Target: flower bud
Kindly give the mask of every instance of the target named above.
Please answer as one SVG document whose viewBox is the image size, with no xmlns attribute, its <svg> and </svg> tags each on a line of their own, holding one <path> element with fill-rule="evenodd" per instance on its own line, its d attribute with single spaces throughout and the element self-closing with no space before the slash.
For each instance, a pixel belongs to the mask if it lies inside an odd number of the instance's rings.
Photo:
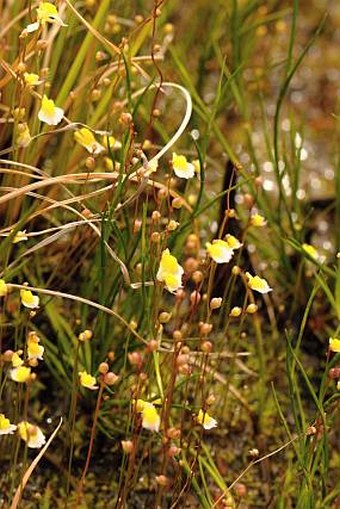
<svg viewBox="0 0 340 509">
<path fill-rule="evenodd" d="M 214 297 L 216 298 L 212 298 L 210 302 L 210 309 L 212 310 L 219 309 L 221 307 L 222 303 L 222 298 L 220 298 Z"/>
<path fill-rule="evenodd" d="M 119 380 L 119 376 L 112 372 L 109 372 L 104 375 L 104 379 L 103 380 L 106 385 L 110 386 L 115 384 Z"/>
</svg>

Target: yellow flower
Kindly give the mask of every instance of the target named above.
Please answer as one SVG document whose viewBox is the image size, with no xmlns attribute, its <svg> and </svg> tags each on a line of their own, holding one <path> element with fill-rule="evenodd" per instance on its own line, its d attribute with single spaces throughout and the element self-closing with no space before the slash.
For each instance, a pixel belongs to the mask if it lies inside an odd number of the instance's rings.
<svg viewBox="0 0 340 509">
<path fill-rule="evenodd" d="M 104 146 L 97 142 L 91 130 L 84 127 L 75 132 L 74 135 L 75 140 L 89 152 L 92 154 L 99 154 L 105 150 Z"/>
<path fill-rule="evenodd" d="M 204 429 L 209 430 L 217 426 L 217 421 L 206 412 L 201 409 L 200 408 L 197 418 L 197 422 L 202 425 Z"/>
<path fill-rule="evenodd" d="M 20 436 L 22 440 L 24 440 L 29 448 L 40 448 L 45 444 L 46 440 L 45 436 L 39 427 L 32 424 L 26 421 L 23 421 L 18 424 L 18 431 Z"/>
<path fill-rule="evenodd" d="M 122 144 L 112 136 L 103 136 L 102 142 L 104 146 L 106 149 L 115 150 L 120 149 L 122 146 Z"/>
<path fill-rule="evenodd" d="M 139 399 L 137 402 L 137 412 L 142 413 L 142 427 L 149 430 L 158 432 L 160 427 L 160 417 L 154 405 L 154 404 Z"/>
<path fill-rule="evenodd" d="M 240 243 L 238 239 L 234 236 L 230 234 L 227 234 L 225 238 L 226 241 L 230 248 L 234 249 L 232 250 L 239 249 L 241 246 L 242 248 L 242 243 Z"/>
<path fill-rule="evenodd" d="M 34 86 L 41 84 L 43 82 L 39 79 L 39 75 L 34 73 L 29 73 L 25 72 L 24 74 L 24 78 L 25 84 L 31 87 Z"/>
<path fill-rule="evenodd" d="M 78 373 L 80 378 L 80 383 L 82 386 L 91 390 L 97 390 L 98 388 L 98 386 L 96 384 L 96 378 L 85 371 L 83 371 Z"/>
<path fill-rule="evenodd" d="M 26 234 L 26 230 L 22 230 L 24 231 L 18 231 L 15 235 L 12 241 L 13 245 L 14 244 L 24 241 L 28 240 L 28 238 Z"/>
<path fill-rule="evenodd" d="M 329 350 L 336 353 L 340 353 L 340 339 L 331 337 L 329 339 Z"/>
<path fill-rule="evenodd" d="M 15 368 L 22 366 L 24 363 L 20 355 L 24 352 L 21 350 L 17 351 L 19 352 L 14 352 L 11 358 L 11 362 L 14 369 Z"/>
<path fill-rule="evenodd" d="M 13 433 L 17 428 L 17 426 L 13 424 L 11 424 L 9 419 L 6 418 L 4 414 L 0 413 L 0 435 L 2 435 L 13 434 Z"/>
<path fill-rule="evenodd" d="M 35 309 L 39 307 L 39 297 L 35 295 L 34 296 L 30 290 L 21 289 L 23 290 L 20 290 L 21 303 L 26 307 L 30 309 Z"/>
<path fill-rule="evenodd" d="M 44 347 L 38 343 L 41 341 L 37 334 L 33 331 L 28 334 L 27 341 L 27 355 L 29 360 L 33 359 L 42 360 L 43 360 Z"/>
<path fill-rule="evenodd" d="M 206 245 L 207 251 L 210 257 L 217 263 L 228 263 L 233 256 L 234 252 L 233 248 L 229 244 L 229 243 L 225 241 L 220 239 L 212 240 L 212 243 L 208 242 Z"/>
<path fill-rule="evenodd" d="M 19 383 L 26 383 L 30 378 L 31 372 L 31 368 L 24 366 L 20 366 L 10 370 L 10 375 L 12 380 Z"/>
<path fill-rule="evenodd" d="M 19 123 L 18 128 L 18 133 L 16 139 L 16 144 L 20 147 L 24 148 L 28 146 L 30 143 L 32 139 L 28 125 L 24 122 L 25 123 Z"/>
<path fill-rule="evenodd" d="M 303 251 L 306 253 L 312 258 L 320 263 L 322 263 L 325 261 L 325 257 L 321 255 L 320 254 L 315 247 L 309 244 L 305 243 L 303 243 L 302 246 Z"/>
<path fill-rule="evenodd" d="M 156 276 L 157 280 L 163 282 L 169 292 L 174 293 L 178 289 L 182 287 L 182 277 L 184 270 L 173 255 L 171 255 L 169 249 L 165 249 L 162 253 L 159 269 Z"/>
<path fill-rule="evenodd" d="M 253 290 L 258 292 L 262 294 L 265 294 L 273 290 L 270 288 L 266 280 L 257 276 L 252 276 L 249 272 L 245 272 L 248 279 L 248 286 Z"/>
<path fill-rule="evenodd" d="M 8 291 L 7 285 L 3 279 L 0 279 L 0 297 L 3 297 L 7 295 Z"/>
<path fill-rule="evenodd" d="M 42 24 L 42 26 L 47 23 L 56 24 L 60 26 L 66 26 L 58 14 L 58 11 L 55 5 L 54 5 L 49 2 L 41 2 L 37 10 L 37 21 L 28 25 L 25 30 L 30 33 L 36 31 Z"/>
<path fill-rule="evenodd" d="M 250 219 L 250 224 L 253 226 L 257 227 L 261 227 L 265 225 L 266 223 L 266 221 L 264 217 L 257 213 L 255 214 L 253 214 Z"/>
<path fill-rule="evenodd" d="M 39 120 L 50 125 L 55 125 L 59 124 L 62 120 L 64 115 L 64 112 L 62 108 L 57 107 L 52 99 L 48 99 L 45 93 L 42 99 L 41 107 L 38 113 Z"/>
<path fill-rule="evenodd" d="M 193 164 L 188 162 L 185 156 L 181 155 L 178 155 L 174 152 L 172 156 L 172 164 L 175 175 L 180 178 L 184 178 L 187 179 L 192 178 L 195 174 L 195 168 Z"/>
</svg>

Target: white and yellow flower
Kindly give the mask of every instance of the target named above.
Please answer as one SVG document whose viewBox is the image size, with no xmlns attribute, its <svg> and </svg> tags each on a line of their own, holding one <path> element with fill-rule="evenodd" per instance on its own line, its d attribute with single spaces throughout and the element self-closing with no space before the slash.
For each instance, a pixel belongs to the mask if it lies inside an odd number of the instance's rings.
<svg viewBox="0 0 340 509">
<path fill-rule="evenodd" d="M 39 344 L 40 340 L 39 336 L 35 333 L 37 332 L 31 331 L 28 335 L 26 343 L 27 345 L 27 355 L 29 360 L 35 359 L 39 360 L 43 360 L 44 348 L 43 346 Z"/>
<path fill-rule="evenodd" d="M 29 240 L 26 234 L 26 230 L 22 230 L 24 231 L 18 231 L 15 235 L 12 241 L 13 245 L 14 244 L 21 242 Z"/>
<path fill-rule="evenodd" d="M 49 2 L 41 2 L 37 9 L 37 21 L 28 25 L 26 28 L 27 32 L 30 33 L 34 32 L 39 29 L 40 26 L 44 26 L 47 23 L 56 24 L 59 26 L 66 26 L 61 18 L 58 13 L 56 6 Z"/>
<path fill-rule="evenodd" d="M 202 425 L 204 429 L 209 430 L 215 427 L 217 427 L 217 420 L 212 417 L 205 411 L 201 409 L 200 409 L 198 414 L 197 417 L 197 422 Z"/>
<path fill-rule="evenodd" d="M 99 154 L 105 151 L 105 147 L 98 142 L 95 138 L 91 130 L 85 127 L 83 127 L 74 133 L 75 140 L 89 152 L 95 155 Z"/>
<path fill-rule="evenodd" d="M 229 246 L 231 248 L 234 250 L 239 249 L 241 248 L 243 244 L 234 236 L 230 234 L 227 234 L 225 238 L 225 240 Z"/>
<path fill-rule="evenodd" d="M 36 309 L 39 307 L 39 303 L 40 301 L 39 296 L 34 295 L 30 290 L 29 290 L 24 289 L 20 290 L 20 296 L 22 305 L 30 309 Z"/>
<path fill-rule="evenodd" d="M 0 413 L 0 435 L 2 435 L 13 434 L 13 433 L 17 428 L 17 426 L 13 424 L 11 424 L 9 419 L 5 417 L 6 416 L 2 413 Z"/>
<path fill-rule="evenodd" d="M 160 427 L 160 417 L 158 413 L 154 404 L 147 402 L 143 400 L 139 399 L 137 402 L 137 412 L 142 413 L 142 427 L 151 431 L 158 432 Z"/>
<path fill-rule="evenodd" d="M 48 98 L 44 93 L 43 99 L 42 97 L 41 107 L 38 113 L 38 117 L 40 121 L 48 124 L 49 125 L 55 125 L 59 124 L 62 120 L 64 115 L 64 110 L 61 108 L 56 106 L 53 100 Z"/>
<path fill-rule="evenodd" d="M 165 249 L 162 253 L 160 264 L 156 277 L 158 281 L 160 281 L 164 283 L 167 290 L 172 293 L 176 292 L 180 288 L 182 287 L 182 275 L 184 274 L 184 270 L 178 262 L 175 256 L 171 255 L 169 249 Z"/>
<path fill-rule="evenodd" d="M 30 87 L 36 86 L 42 83 L 42 79 L 41 81 L 39 75 L 35 73 L 31 73 L 25 72 L 23 76 L 24 76 L 24 80 L 26 85 Z"/>
<path fill-rule="evenodd" d="M 14 368 L 10 370 L 10 376 L 13 381 L 20 383 L 25 383 L 29 381 L 30 380 L 31 372 L 31 368 L 30 368 L 26 366 L 20 366 Z"/>
<path fill-rule="evenodd" d="M 228 242 L 221 239 L 216 239 L 211 242 L 213 243 L 207 242 L 206 244 L 206 248 L 209 255 L 216 263 L 228 263 L 234 255 L 234 249 L 230 246 Z"/>
<path fill-rule="evenodd" d="M 18 424 L 18 431 L 20 436 L 22 440 L 24 440 L 29 448 L 41 448 L 45 444 L 46 440 L 45 436 L 39 427 L 32 424 L 26 421 L 23 421 Z"/>
<path fill-rule="evenodd" d="M 320 263 L 322 263 L 325 261 L 325 257 L 321 255 L 315 247 L 309 244 L 305 243 L 303 243 L 302 246 L 303 251 L 309 255 L 309 257 Z"/>
<path fill-rule="evenodd" d="M 266 221 L 265 218 L 261 215 L 257 213 L 255 214 L 253 214 L 250 218 L 250 225 L 257 227 L 261 227 L 266 225 Z"/>
<path fill-rule="evenodd" d="M 247 281 L 248 285 L 251 290 L 256 291 L 262 294 L 264 294 L 268 293 L 273 290 L 272 289 L 264 278 L 260 278 L 259 276 L 253 276 L 248 272 L 246 272 Z"/>
<path fill-rule="evenodd" d="M 182 155 L 178 155 L 174 152 L 172 156 L 172 164 L 174 172 L 177 177 L 187 179 L 192 178 L 195 174 L 195 168 L 193 164 L 187 161 L 186 157 Z"/>
</svg>

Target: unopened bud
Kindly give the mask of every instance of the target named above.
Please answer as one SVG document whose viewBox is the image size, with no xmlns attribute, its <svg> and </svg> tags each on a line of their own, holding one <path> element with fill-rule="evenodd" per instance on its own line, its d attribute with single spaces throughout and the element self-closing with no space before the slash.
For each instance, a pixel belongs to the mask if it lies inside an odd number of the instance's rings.
<svg viewBox="0 0 340 509">
<path fill-rule="evenodd" d="M 230 312 L 229 316 L 234 317 L 238 317 L 240 316 L 242 312 L 242 308 L 237 306 L 236 306 L 232 308 Z"/>
<path fill-rule="evenodd" d="M 172 314 L 164 311 L 160 313 L 158 318 L 160 323 L 168 323 L 170 321 Z"/>
<path fill-rule="evenodd" d="M 257 312 L 258 308 L 258 306 L 256 304 L 252 303 L 247 306 L 246 311 L 249 314 L 253 314 Z"/>
<path fill-rule="evenodd" d="M 115 384 L 119 380 L 119 376 L 112 372 L 109 372 L 104 375 L 104 379 L 103 380 L 106 385 L 110 386 Z"/>
<path fill-rule="evenodd" d="M 108 363 L 104 362 L 100 363 L 100 364 L 98 368 L 99 373 L 104 374 L 108 373 L 109 369 L 109 367 Z"/>
<path fill-rule="evenodd" d="M 220 298 L 214 297 L 216 298 L 212 298 L 210 302 L 210 308 L 211 310 L 218 309 L 221 307 L 222 303 L 222 298 Z"/>
<path fill-rule="evenodd" d="M 122 440 L 121 442 L 122 448 L 125 454 L 131 454 L 129 453 L 133 452 L 134 446 L 132 441 L 130 440 Z"/>
</svg>

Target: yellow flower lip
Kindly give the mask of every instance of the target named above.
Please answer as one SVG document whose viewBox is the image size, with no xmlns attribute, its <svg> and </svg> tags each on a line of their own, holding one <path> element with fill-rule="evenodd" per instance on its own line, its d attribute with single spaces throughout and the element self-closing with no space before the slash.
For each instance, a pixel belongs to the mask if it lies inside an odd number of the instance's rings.
<svg viewBox="0 0 340 509">
<path fill-rule="evenodd" d="M 261 215 L 257 213 L 255 214 L 253 214 L 250 219 L 250 224 L 253 226 L 257 227 L 261 227 L 266 225 L 266 221 L 264 217 Z"/>
<path fill-rule="evenodd" d="M 28 448 L 39 448 L 45 444 L 46 440 L 45 436 L 39 427 L 32 424 L 26 421 L 23 421 L 18 424 L 18 429 L 19 435 L 27 444 Z"/>
<path fill-rule="evenodd" d="M 248 272 L 246 272 L 246 276 L 248 280 L 248 284 L 249 288 L 262 294 L 264 294 L 268 293 L 272 290 L 265 279 L 258 276 L 253 276 Z"/>
<path fill-rule="evenodd" d="M 75 140 L 89 152 L 95 155 L 99 154 L 105 151 L 105 147 L 99 143 L 98 143 L 93 134 L 91 130 L 85 127 L 83 127 L 74 133 Z"/>
<path fill-rule="evenodd" d="M 5 297 L 7 295 L 8 291 L 7 285 L 6 282 L 2 279 L 0 279 L 0 297 Z"/>
<path fill-rule="evenodd" d="M 17 426 L 13 424 L 11 424 L 9 419 L 5 417 L 6 416 L 2 413 L 0 413 L 0 435 L 2 435 L 13 434 L 13 433 L 17 428 Z"/>
<path fill-rule="evenodd" d="M 335 337 L 330 337 L 329 340 L 329 350 L 335 353 L 340 353 L 340 339 Z"/>
<path fill-rule="evenodd" d="M 20 291 L 21 303 L 26 307 L 30 309 L 36 309 L 39 307 L 39 303 L 40 301 L 39 296 L 33 295 L 31 291 L 29 290 L 23 289 L 21 290 Z"/>
<path fill-rule="evenodd" d="M 85 371 L 83 371 L 78 373 L 80 378 L 80 383 L 82 386 L 91 390 L 96 390 L 98 389 L 98 385 L 96 385 L 96 378 L 90 374 Z"/>
<path fill-rule="evenodd" d="M 56 125 L 58 124 L 63 120 L 64 112 L 62 108 L 57 107 L 52 99 L 50 99 L 44 94 L 43 99 L 42 97 L 41 107 L 38 113 L 38 117 L 40 121 L 48 124 L 49 125 Z"/>
<path fill-rule="evenodd" d="M 177 177 L 187 179 L 192 178 L 195 174 L 195 166 L 187 161 L 186 157 L 182 155 L 178 155 L 174 152 L 172 156 L 172 164 L 174 172 Z"/>
<path fill-rule="evenodd" d="M 206 248 L 209 255 L 216 263 L 228 263 L 234 255 L 234 250 L 229 244 L 229 243 L 221 239 L 216 239 L 211 242 L 213 243 L 207 242 L 206 244 Z"/>
<path fill-rule="evenodd" d="M 184 274 L 184 270 L 178 262 L 175 256 L 171 255 L 169 249 L 165 249 L 162 253 L 159 270 L 156 275 L 157 280 L 164 283 L 167 290 L 172 293 L 176 292 L 180 288 L 182 287 L 182 275 Z"/>
<path fill-rule="evenodd" d="M 204 429 L 209 430 L 215 427 L 217 427 L 217 421 L 206 412 L 201 409 L 200 409 L 198 414 L 197 417 L 197 422 L 202 425 Z"/>
<path fill-rule="evenodd" d="M 25 383 L 29 381 L 31 373 L 31 368 L 24 366 L 19 366 L 10 370 L 10 376 L 13 381 L 20 383 Z"/>
<path fill-rule="evenodd" d="M 60 17 L 57 9 L 55 5 L 49 2 L 41 2 L 39 6 L 38 6 L 36 10 L 37 14 L 37 21 L 28 25 L 26 28 L 27 32 L 30 33 L 34 32 L 39 29 L 40 26 L 44 26 L 47 23 L 56 24 L 60 26 L 66 27 L 67 26 Z"/>
<path fill-rule="evenodd" d="M 158 432 L 160 427 L 160 417 L 153 403 L 147 402 L 141 399 L 138 399 L 136 405 L 136 409 L 138 413 L 142 413 L 142 428 L 152 431 Z"/>
</svg>

